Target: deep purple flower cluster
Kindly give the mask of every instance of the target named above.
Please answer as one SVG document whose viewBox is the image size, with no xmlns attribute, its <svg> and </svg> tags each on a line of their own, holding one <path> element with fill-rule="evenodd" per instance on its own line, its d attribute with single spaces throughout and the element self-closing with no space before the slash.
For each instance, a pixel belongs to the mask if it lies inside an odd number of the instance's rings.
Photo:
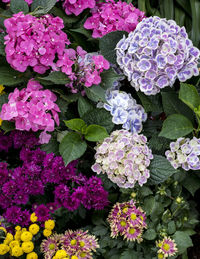
<svg viewBox="0 0 200 259">
<path fill-rule="evenodd" d="M 9 64 L 15 69 L 21 72 L 26 72 L 27 67 L 31 66 L 35 72 L 42 74 L 46 72 L 50 68 L 54 67 L 54 61 L 57 54 L 62 55 L 66 44 L 70 44 L 66 34 L 62 30 L 64 27 L 63 20 L 58 17 L 54 17 L 48 14 L 38 18 L 28 14 L 26 15 L 20 12 L 5 20 L 4 24 L 6 28 L 7 35 L 5 36 L 6 54 L 6 58 Z"/>
<path fill-rule="evenodd" d="M 144 19 L 139 23 L 134 31 L 129 33 L 127 38 L 124 36 L 118 43 L 116 47 L 117 53 L 117 61 L 120 67 L 128 78 L 132 85 L 137 91 L 140 90 L 147 95 L 154 95 L 160 92 L 161 89 L 168 86 L 172 86 L 177 78 L 182 82 L 183 82 L 195 75 L 195 76 L 199 75 L 199 71 L 197 67 L 200 51 L 195 47 L 194 47 L 192 42 L 188 37 L 185 27 L 179 27 L 175 21 L 157 17 L 156 16 Z"/>
</svg>

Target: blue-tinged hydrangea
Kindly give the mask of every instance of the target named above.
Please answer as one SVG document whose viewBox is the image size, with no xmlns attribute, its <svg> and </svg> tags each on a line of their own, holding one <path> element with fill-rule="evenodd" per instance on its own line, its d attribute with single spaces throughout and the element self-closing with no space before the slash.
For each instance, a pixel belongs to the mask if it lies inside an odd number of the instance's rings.
<svg viewBox="0 0 200 259">
<path fill-rule="evenodd" d="M 142 129 L 142 122 L 143 122 L 147 119 L 147 115 L 144 110 L 142 106 L 137 104 L 135 99 L 132 98 L 131 94 L 128 94 L 125 92 L 117 90 L 113 90 L 115 91 L 107 91 L 106 96 L 106 100 L 108 102 L 104 104 L 104 108 L 110 112 L 112 116 L 112 120 L 114 124 L 123 124 L 122 127 L 127 130 L 129 130 L 134 133 L 140 133 Z"/>
<path fill-rule="evenodd" d="M 195 137 L 191 138 L 193 139 L 185 138 L 178 138 L 176 142 L 171 142 L 170 145 L 170 150 L 165 151 L 165 154 L 167 158 L 173 167 L 176 169 L 180 167 L 187 171 L 190 170 L 199 170 L 200 168 L 200 140 Z"/>
<path fill-rule="evenodd" d="M 120 67 L 128 78 L 132 85 L 137 91 L 140 90 L 147 95 L 154 95 L 160 92 L 160 89 L 168 86 L 172 87 L 177 78 L 182 82 L 183 82 L 195 75 L 195 76 L 199 75 L 199 71 L 197 67 L 200 50 L 194 47 L 192 42 L 188 37 L 185 27 L 178 26 L 175 21 L 157 17 L 156 16 L 144 19 L 137 25 L 136 30 L 130 33 L 126 39 L 125 35 L 118 43 L 116 47 L 117 61 Z"/>
<path fill-rule="evenodd" d="M 135 133 L 134 134 L 126 130 L 117 130 L 112 132 L 110 136 L 104 139 L 104 141 L 96 146 L 95 163 L 92 167 L 92 170 L 98 174 L 102 173 L 106 173 L 109 179 L 120 187 L 125 188 L 133 188 L 137 182 L 138 182 L 141 187 L 146 182 L 150 175 L 148 168 L 150 164 L 150 160 L 153 159 L 152 151 L 148 148 L 147 143 L 147 139 L 144 135 Z"/>
</svg>

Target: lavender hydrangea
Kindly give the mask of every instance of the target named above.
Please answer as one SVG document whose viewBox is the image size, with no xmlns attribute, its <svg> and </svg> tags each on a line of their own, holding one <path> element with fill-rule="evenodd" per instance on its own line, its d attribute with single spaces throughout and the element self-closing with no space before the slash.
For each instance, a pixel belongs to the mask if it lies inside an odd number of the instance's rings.
<svg viewBox="0 0 200 259">
<path fill-rule="evenodd" d="M 192 170 L 199 170 L 200 168 L 200 140 L 195 137 L 191 138 L 193 139 L 185 138 L 178 138 L 176 142 L 171 142 L 170 145 L 170 150 L 168 150 L 164 153 L 169 161 L 174 168 L 177 169 L 178 167 L 182 167 L 185 171 Z"/>
<path fill-rule="evenodd" d="M 132 85 L 137 91 L 140 90 L 147 95 L 154 95 L 160 92 L 161 89 L 168 86 L 172 87 L 177 77 L 182 83 L 193 76 L 199 75 L 199 71 L 197 67 L 200 51 L 195 47 L 194 47 L 192 42 L 188 37 L 185 27 L 179 27 L 175 21 L 157 17 L 156 16 L 144 19 L 137 25 L 136 30 L 130 33 L 126 39 L 125 35 L 118 43 L 116 47 L 117 61 L 120 67 L 128 78 Z"/>
<path fill-rule="evenodd" d="M 148 148 L 147 144 L 147 139 L 144 135 L 135 133 L 134 134 L 126 130 L 117 130 L 113 131 L 109 137 L 104 139 L 103 143 L 98 144 L 96 148 L 96 152 L 95 157 L 96 161 L 92 168 L 93 171 L 99 173 L 106 173 L 109 179 L 120 187 L 125 188 L 133 188 L 137 181 L 141 187 L 146 182 L 150 175 L 148 168 L 151 159 L 153 159 L 152 151 Z"/>
<path fill-rule="evenodd" d="M 127 130 L 129 130 L 134 133 L 140 133 L 142 129 L 142 122 L 146 121 L 147 117 L 147 115 L 144 110 L 142 106 L 137 104 L 135 99 L 132 98 L 131 94 L 126 94 L 128 93 L 121 91 L 115 90 L 113 91 L 107 91 L 106 95 L 106 99 L 107 103 L 104 104 L 104 108 L 111 113 L 112 117 L 112 122 L 115 124 L 123 124 L 122 127 Z"/>
</svg>

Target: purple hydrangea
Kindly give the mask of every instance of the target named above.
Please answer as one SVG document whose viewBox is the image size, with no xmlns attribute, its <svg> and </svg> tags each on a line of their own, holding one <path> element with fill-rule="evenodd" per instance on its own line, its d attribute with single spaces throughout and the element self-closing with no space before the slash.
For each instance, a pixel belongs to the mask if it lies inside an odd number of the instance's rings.
<svg viewBox="0 0 200 259">
<path fill-rule="evenodd" d="M 135 133 L 134 134 L 126 130 L 116 130 L 107 138 L 105 138 L 103 142 L 97 145 L 96 150 L 95 159 L 96 161 L 92 168 L 93 171 L 99 173 L 106 173 L 109 179 L 120 187 L 125 188 L 133 188 L 137 182 L 138 182 L 141 187 L 146 182 L 150 175 L 148 168 L 150 164 L 150 160 L 153 159 L 152 151 L 148 148 L 147 144 L 147 139 L 144 135 Z"/>
<path fill-rule="evenodd" d="M 140 133 L 142 129 L 142 122 L 146 121 L 147 117 L 147 115 L 144 110 L 144 109 L 141 105 L 137 104 L 135 99 L 132 98 L 131 94 L 126 94 L 128 93 L 121 91 L 116 90 L 112 91 L 107 91 L 106 95 L 106 99 L 107 103 L 104 104 L 104 108 L 110 112 L 112 116 L 112 122 L 115 124 L 123 124 L 121 127 L 134 133 Z"/>
<path fill-rule="evenodd" d="M 187 171 L 190 170 L 199 170 L 200 168 L 200 140 L 195 137 L 191 138 L 193 139 L 185 138 L 178 138 L 175 142 L 171 142 L 170 145 L 170 150 L 165 151 L 165 154 L 167 158 L 173 167 L 176 169 L 180 167 Z"/>
<path fill-rule="evenodd" d="M 147 95 L 154 95 L 160 92 L 161 89 L 168 86 L 172 87 L 177 78 L 182 82 L 183 82 L 195 75 L 195 76 L 199 75 L 199 71 L 197 67 L 200 52 L 197 48 L 193 46 L 192 42 L 188 37 L 185 27 L 179 27 L 175 21 L 157 17 L 156 16 L 143 19 L 137 26 L 134 32 L 129 33 L 127 38 L 124 36 L 118 43 L 116 47 L 117 61 L 120 67 L 128 78 L 132 85 L 137 91 L 140 90 Z"/>
</svg>

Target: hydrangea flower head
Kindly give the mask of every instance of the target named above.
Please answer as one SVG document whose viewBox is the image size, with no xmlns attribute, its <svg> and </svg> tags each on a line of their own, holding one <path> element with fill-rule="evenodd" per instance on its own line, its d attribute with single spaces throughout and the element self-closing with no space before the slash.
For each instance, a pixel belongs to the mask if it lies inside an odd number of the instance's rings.
<svg viewBox="0 0 200 259">
<path fill-rule="evenodd" d="M 129 34 L 127 38 L 124 36 L 118 43 L 116 47 L 117 61 L 120 67 L 128 78 L 132 85 L 137 91 L 140 90 L 147 95 L 154 95 L 160 92 L 161 89 L 168 86 L 172 86 L 177 78 L 182 82 L 183 82 L 195 75 L 195 76 L 199 75 L 199 71 L 197 67 L 200 51 L 195 47 L 193 45 L 186 32 L 185 27 L 179 27 L 175 21 L 157 17 L 156 16 L 143 19 L 137 26 L 135 30 Z"/>
<path fill-rule="evenodd" d="M 54 61 L 57 54 L 62 55 L 64 51 L 66 44 L 70 44 L 66 34 L 62 30 L 64 27 L 63 20 L 58 17 L 54 17 L 48 14 L 38 18 L 33 16 L 29 14 L 25 15 L 21 12 L 20 12 L 5 20 L 4 24 L 6 28 L 7 34 L 4 39 L 6 47 L 5 50 L 6 54 L 6 58 L 9 64 L 16 70 L 21 72 L 25 72 L 28 67 L 32 67 L 35 72 L 42 74 L 46 72 L 49 69 L 54 67 Z"/>
<path fill-rule="evenodd" d="M 108 219 L 107 219 L 110 225 L 111 229 L 111 238 L 115 238 L 119 235 L 123 236 L 123 238 L 129 241 L 137 241 L 139 244 L 142 240 L 142 235 L 143 231 L 147 226 L 145 220 L 146 220 L 146 216 L 142 209 L 140 207 L 136 207 L 134 201 L 132 200 L 128 202 L 118 203 L 116 203 L 113 207 L 113 208 L 109 214 Z"/>
<path fill-rule="evenodd" d="M 60 241 L 63 250 L 65 250 L 70 257 L 77 256 L 77 258 L 81 258 L 84 257 L 90 259 L 92 259 L 92 252 L 95 252 L 98 247 L 99 249 L 99 246 L 95 237 L 96 236 L 90 235 L 89 236 L 88 231 L 78 230 L 74 231 L 70 230 L 67 230 L 61 238 Z"/>
<path fill-rule="evenodd" d="M 134 30 L 139 21 L 141 21 L 144 17 L 144 12 L 141 11 L 133 6 L 131 3 L 127 4 L 126 2 L 122 2 L 121 0 L 116 2 L 113 0 L 106 0 L 105 4 L 104 2 L 98 4 L 95 8 L 91 10 L 92 14 L 92 16 L 87 19 L 84 25 L 85 29 L 92 29 L 93 31 L 92 37 L 95 38 L 99 38 L 113 31 L 125 31 L 130 32 Z"/>
<path fill-rule="evenodd" d="M 177 249 L 175 241 L 173 240 L 169 237 L 164 237 L 163 240 L 159 240 L 161 241 L 156 242 L 156 246 L 159 248 L 158 253 L 158 258 L 165 258 L 173 256 L 177 253 L 178 249 Z"/>
<path fill-rule="evenodd" d="M 96 163 L 92 166 L 92 170 L 98 174 L 102 173 L 106 173 L 109 179 L 120 187 L 125 188 L 133 188 L 137 182 L 138 182 L 141 187 L 146 182 L 150 175 L 148 169 L 147 169 L 150 164 L 150 160 L 153 159 L 152 151 L 148 148 L 147 144 L 147 140 L 145 136 L 141 134 L 134 133 L 134 134 L 126 130 L 117 130 L 113 131 L 109 137 L 104 139 L 104 141 L 96 146 L 96 152 L 95 157 Z"/>
<path fill-rule="evenodd" d="M 28 131 L 32 130 L 35 132 L 39 130 L 43 131 L 40 136 L 40 143 L 49 143 L 50 135 L 46 133 L 46 131 L 53 132 L 55 127 L 55 121 L 58 126 L 59 122 L 58 112 L 60 112 L 59 108 L 55 102 L 58 97 L 49 90 L 42 90 L 43 88 L 37 81 L 31 80 L 27 83 L 27 88 L 23 88 L 22 90 L 15 88 L 14 92 L 9 94 L 9 99 L 8 103 L 3 104 L 0 116 L 3 120 L 11 121 L 15 121 L 16 129 L 23 131 L 23 130 Z"/>
<path fill-rule="evenodd" d="M 147 117 L 147 115 L 144 110 L 142 106 L 137 104 L 135 99 L 132 98 L 131 94 L 129 94 L 125 92 L 117 90 L 113 90 L 115 91 L 107 91 L 106 94 L 106 99 L 107 103 L 104 104 L 104 108 L 111 113 L 112 117 L 112 122 L 115 124 L 123 124 L 122 127 L 127 130 L 129 130 L 134 133 L 140 133 L 142 129 L 142 122 L 146 121 Z"/>
<path fill-rule="evenodd" d="M 185 171 L 192 170 L 199 170 L 200 168 L 200 140 L 195 137 L 191 138 L 193 139 L 185 138 L 178 138 L 176 142 L 171 142 L 170 145 L 170 150 L 168 150 L 164 153 L 169 161 L 174 168 L 177 169 L 178 167 L 182 167 Z"/>
<path fill-rule="evenodd" d="M 77 16 L 85 10 L 85 9 L 90 8 L 94 8 L 96 4 L 96 0 L 61 0 L 65 2 L 63 4 L 63 8 L 64 8 L 67 15 L 75 14 Z"/>
</svg>

